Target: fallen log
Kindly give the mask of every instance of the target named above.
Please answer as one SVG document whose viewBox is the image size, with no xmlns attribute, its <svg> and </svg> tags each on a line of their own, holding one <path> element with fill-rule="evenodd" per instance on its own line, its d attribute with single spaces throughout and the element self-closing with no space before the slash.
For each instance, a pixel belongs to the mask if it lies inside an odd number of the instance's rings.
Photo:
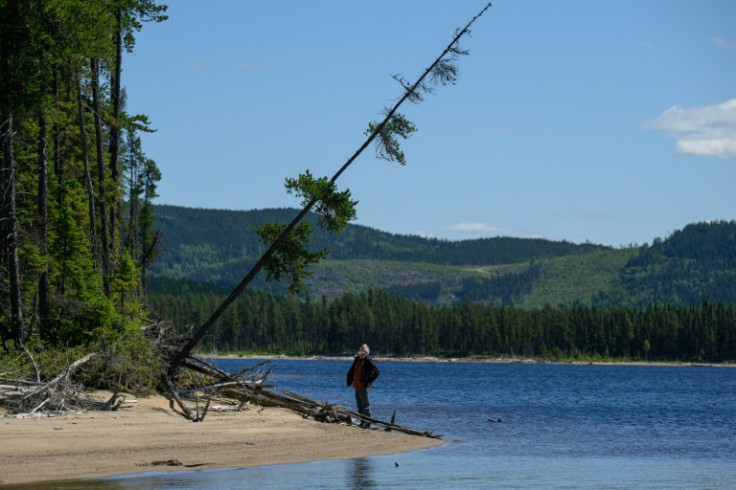
<svg viewBox="0 0 736 490">
<path fill-rule="evenodd" d="M 356 420 L 382 428 L 387 431 L 396 431 L 412 435 L 434 438 L 442 437 L 429 432 L 412 429 L 395 423 L 396 411 L 389 422 L 365 416 L 346 407 L 326 402 L 321 402 L 291 391 L 283 390 L 279 393 L 272 391 L 273 385 L 266 382 L 266 377 L 270 372 L 270 368 L 256 376 L 255 368 L 261 368 L 271 361 L 266 361 L 234 373 L 227 373 L 198 358 L 188 356 L 183 365 L 209 378 L 208 382 L 192 387 L 177 390 L 171 380 L 167 380 L 173 399 L 169 402 L 173 410 L 174 401 L 180 405 L 182 415 L 193 421 L 201 421 L 205 416 L 199 416 L 199 410 L 194 414 L 185 406 L 182 398 L 187 397 L 198 401 L 201 395 L 206 395 L 209 403 L 213 396 L 219 396 L 239 401 L 242 406 L 249 402 L 262 407 L 276 407 L 285 408 L 310 418 L 327 423 L 344 423 L 352 426 Z M 243 379 L 247 374 L 252 380 Z"/>
<path fill-rule="evenodd" d="M 396 412 L 394 411 L 391 422 L 387 422 L 367 416 L 338 405 L 331 405 L 327 402 L 318 402 L 307 397 L 288 391 L 284 390 L 284 393 L 292 400 L 298 400 L 306 406 L 315 408 L 320 407 L 322 411 L 326 412 L 328 411 L 334 414 L 334 418 L 338 420 L 343 420 L 355 418 L 368 423 L 383 427 L 388 430 L 394 430 L 413 435 L 435 438 L 440 438 L 442 435 L 435 435 L 430 432 L 414 430 L 394 423 Z"/>
</svg>

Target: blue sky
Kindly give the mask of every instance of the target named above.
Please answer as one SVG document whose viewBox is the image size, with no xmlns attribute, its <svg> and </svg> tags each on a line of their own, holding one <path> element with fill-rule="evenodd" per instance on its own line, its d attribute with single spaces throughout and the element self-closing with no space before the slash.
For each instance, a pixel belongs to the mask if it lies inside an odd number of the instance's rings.
<svg viewBox="0 0 736 490">
<path fill-rule="evenodd" d="M 460 45 L 471 53 L 460 59 L 457 85 L 440 88 L 419 105 L 405 105 L 402 111 L 419 129 L 403 146 L 408 162 L 405 167 L 379 159 L 370 147 L 337 182 L 359 201 L 357 223 L 397 234 L 412 234 L 456 240 L 495 236 L 536 237 L 619 246 L 648 243 L 694 222 L 736 217 L 736 1 L 641 0 L 591 1 L 496 0 Z M 300 205 L 298 200 L 284 191 L 284 179 L 309 170 L 316 176 L 331 176 L 363 142 L 365 128 L 402 94 L 393 73 L 415 80 L 445 47 L 455 32 L 486 4 L 482 1 L 388 0 L 361 2 L 347 0 L 313 1 L 170 0 L 168 21 L 145 25 L 124 62 L 123 83 L 127 91 L 127 112 L 147 114 L 157 132 L 143 137 L 143 150 L 163 171 L 157 203 L 195 207 L 242 210 Z"/>
</svg>

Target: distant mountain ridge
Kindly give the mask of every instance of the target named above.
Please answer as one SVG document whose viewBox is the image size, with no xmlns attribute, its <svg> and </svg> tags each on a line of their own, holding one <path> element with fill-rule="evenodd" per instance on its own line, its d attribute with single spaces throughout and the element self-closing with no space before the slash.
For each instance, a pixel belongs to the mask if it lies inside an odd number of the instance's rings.
<svg viewBox="0 0 736 490">
<path fill-rule="evenodd" d="M 358 225 L 350 225 L 339 235 L 328 234 L 315 225 L 310 248 L 331 250 L 328 259 L 314 268 L 314 275 L 305 281 L 305 289 L 313 296 L 335 296 L 344 292 L 380 288 L 396 295 L 435 304 L 465 299 L 500 304 L 517 304 L 524 307 L 583 304 L 588 305 L 666 303 L 687 304 L 705 298 L 736 303 L 736 221 L 690 224 L 665 240 L 655 239 L 652 246 L 620 249 L 587 243 L 502 237 L 452 241 L 393 234 Z M 298 211 L 289 208 L 245 211 L 217 210 L 158 205 L 156 227 L 162 231 L 163 252 L 154 265 L 151 288 L 172 287 L 172 280 L 182 280 L 192 284 L 203 283 L 227 289 L 238 283 L 265 249 L 250 228 L 268 222 L 289 222 Z M 265 274 L 254 282 L 254 287 L 279 293 L 285 293 L 285 285 L 264 282 Z M 316 223 L 316 216 L 306 218 Z"/>
</svg>

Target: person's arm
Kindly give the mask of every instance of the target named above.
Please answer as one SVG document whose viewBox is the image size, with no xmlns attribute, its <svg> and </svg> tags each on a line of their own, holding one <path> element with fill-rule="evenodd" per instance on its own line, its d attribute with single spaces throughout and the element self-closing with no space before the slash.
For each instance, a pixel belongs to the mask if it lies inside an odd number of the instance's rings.
<svg viewBox="0 0 736 490">
<path fill-rule="evenodd" d="M 347 374 L 347 385 L 348 387 L 351 386 L 353 379 L 354 373 L 354 369 L 355 363 L 353 362 Z"/>
<path fill-rule="evenodd" d="M 368 381 L 368 385 L 372 384 L 375 380 L 380 374 L 380 370 L 378 367 L 372 360 L 368 359 L 369 364 L 370 362 L 371 369 L 371 373 L 370 377 Z"/>
</svg>

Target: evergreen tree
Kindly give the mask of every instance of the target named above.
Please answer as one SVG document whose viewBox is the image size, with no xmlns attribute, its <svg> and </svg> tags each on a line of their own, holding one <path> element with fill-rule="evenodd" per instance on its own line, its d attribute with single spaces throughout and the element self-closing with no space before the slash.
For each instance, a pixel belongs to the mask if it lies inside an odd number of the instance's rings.
<svg viewBox="0 0 736 490">
<path fill-rule="evenodd" d="M 104 159 L 107 144 L 113 144 L 116 127 L 145 127 L 145 118 L 127 116 L 118 102 L 109 103 L 121 94 L 113 93 L 121 74 L 113 69 L 119 31 L 125 46 L 133 47 L 133 33 L 143 20 L 162 20 L 165 7 L 152 1 L 119 1 L 93 0 L 88 2 L 0 0 L 0 145 L 2 149 L 2 259 L 0 263 L 2 340 L 7 349 L 11 340 L 18 346 L 37 333 L 46 344 L 70 345 L 85 344 L 122 335 L 130 325 L 140 324 L 140 302 L 137 296 L 140 266 L 115 245 L 109 222 L 109 205 L 116 205 L 123 194 L 122 184 L 108 178 L 111 172 Z M 155 182 L 159 176 L 154 164 L 145 161 L 145 204 L 140 207 L 144 232 L 137 238 L 146 242 L 146 250 L 153 250 L 149 199 L 155 197 Z M 125 13 L 120 19 L 114 15 L 116 11 Z M 91 171 L 94 160 L 97 172 Z"/>
</svg>

